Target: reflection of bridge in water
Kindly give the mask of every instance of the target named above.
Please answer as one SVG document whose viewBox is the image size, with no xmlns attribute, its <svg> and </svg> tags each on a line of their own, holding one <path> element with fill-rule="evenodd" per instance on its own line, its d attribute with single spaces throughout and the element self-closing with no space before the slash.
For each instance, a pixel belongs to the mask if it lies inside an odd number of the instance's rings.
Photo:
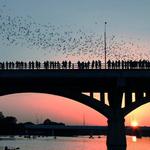
<svg viewBox="0 0 150 150">
<path fill-rule="evenodd" d="M 146 69 L 145 70 L 137 69 L 124 70 L 120 69 L 114 69 L 109 70 L 99 69 L 95 70 L 87 69 L 75 69 L 77 70 L 69 69 L 64 70 L 58 69 L 51 70 L 43 69 L 45 70 L 21 69 L 4 69 L 0 71 L 0 87 L 1 85 L 0 96 L 4 95 L 16 93 L 34 92 L 37 93 L 47 93 L 62 96 L 77 101 L 90 107 L 107 117 L 108 121 L 108 125 L 107 142 L 108 150 L 126 150 L 126 139 L 125 132 L 124 117 L 129 113 L 140 106 L 149 102 L 150 102 L 150 70 Z M 94 98 L 94 93 L 96 93 L 99 95 L 99 99 Z M 108 103 L 106 103 L 106 96 L 108 99 Z M 84 93 L 90 93 L 89 96 Z"/>
</svg>

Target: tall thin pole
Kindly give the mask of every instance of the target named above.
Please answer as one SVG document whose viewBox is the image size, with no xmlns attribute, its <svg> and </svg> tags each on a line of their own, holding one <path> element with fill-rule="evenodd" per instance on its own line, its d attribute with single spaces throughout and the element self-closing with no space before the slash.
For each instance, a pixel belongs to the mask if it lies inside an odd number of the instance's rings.
<svg viewBox="0 0 150 150">
<path fill-rule="evenodd" d="M 83 126 L 85 126 L 85 114 L 83 114 Z"/>
<path fill-rule="evenodd" d="M 105 57 L 104 62 L 105 60 L 105 70 L 107 67 L 107 57 L 106 59 L 107 51 L 107 47 L 106 34 L 106 28 L 107 22 L 105 22 L 104 29 L 104 45 Z"/>
</svg>

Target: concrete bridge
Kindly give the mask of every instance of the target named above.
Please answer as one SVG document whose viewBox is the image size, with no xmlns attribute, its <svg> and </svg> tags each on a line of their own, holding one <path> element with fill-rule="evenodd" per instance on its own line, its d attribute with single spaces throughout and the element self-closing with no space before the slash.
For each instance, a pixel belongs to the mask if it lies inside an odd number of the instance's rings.
<svg viewBox="0 0 150 150">
<path fill-rule="evenodd" d="M 114 70 L 102 70 L 104 69 L 98 70 L 73 70 L 69 69 L 67 70 L 0 70 L 0 96 L 16 93 L 23 93 L 30 92 L 41 93 L 45 93 L 57 95 L 61 96 L 77 101 L 90 107 L 102 114 L 108 119 L 108 123 L 107 144 L 108 150 L 125 150 L 127 145 L 126 146 L 125 126 L 124 121 L 125 123 L 124 117 L 129 113 L 140 106 L 149 102 L 150 102 L 150 70 L 140 70 L 135 69 L 131 70 L 120 70 L 122 69 Z M 95 92 L 101 97 L 97 99 L 93 96 Z M 109 105 L 106 101 L 106 94 L 108 97 Z M 83 93 L 90 93 L 89 96 Z"/>
</svg>

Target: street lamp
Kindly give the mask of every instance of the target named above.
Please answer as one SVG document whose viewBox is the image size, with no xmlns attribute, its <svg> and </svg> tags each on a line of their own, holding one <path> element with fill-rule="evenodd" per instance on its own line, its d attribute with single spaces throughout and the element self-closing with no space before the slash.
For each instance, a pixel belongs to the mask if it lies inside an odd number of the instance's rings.
<svg viewBox="0 0 150 150">
<path fill-rule="evenodd" d="M 107 47 L 106 34 L 106 28 L 107 22 L 104 22 L 104 44 L 105 58 L 104 57 L 105 65 L 105 70 L 107 66 L 107 61 L 106 57 L 107 53 L 106 54 Z"/>
</svg>

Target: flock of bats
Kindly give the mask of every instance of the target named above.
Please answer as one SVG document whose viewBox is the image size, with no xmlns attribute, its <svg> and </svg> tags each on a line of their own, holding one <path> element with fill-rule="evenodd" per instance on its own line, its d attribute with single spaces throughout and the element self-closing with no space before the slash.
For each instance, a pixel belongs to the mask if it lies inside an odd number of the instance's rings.
<svg viewBox="0 0 150 150">
<path fill-rule="evenodd" d="M 75 57 L 79 59 L 90 60 L 96 59 L 103 60 L 104 56 L 104 43 L 103 32 L 100 36 L 98 33 L 91 32 L 89 33 L 84 31 L 84 29 L 73 29 L 70 25 L 66 26 L 60 25 L 54 25 L 49 23 L 44 25 L 35 21 L 32 17 L 28 16 L 24 17 L 20 16 L 14 16 L 4 11 L 6 9 L 6 5 L 2 5 L 0 8 L 0 45 L 14 46 L 25 47 L 32 49 L 32 48 L 43 51 L 48 51 L 49 55 L 53 54 L 62 56 L 65 59 L 67 59 Z M 133 59 L 131 60 L 140 59 L 147 59 L 148 55 L 142 51 L 142 48 L 138 44 L 131 41 L 128 42 L 124 40 L 119 39 L 113 35 L 107 37 L 107 55 L 108 59 L 115 60 L 126 60 Z"/>
</svg>

